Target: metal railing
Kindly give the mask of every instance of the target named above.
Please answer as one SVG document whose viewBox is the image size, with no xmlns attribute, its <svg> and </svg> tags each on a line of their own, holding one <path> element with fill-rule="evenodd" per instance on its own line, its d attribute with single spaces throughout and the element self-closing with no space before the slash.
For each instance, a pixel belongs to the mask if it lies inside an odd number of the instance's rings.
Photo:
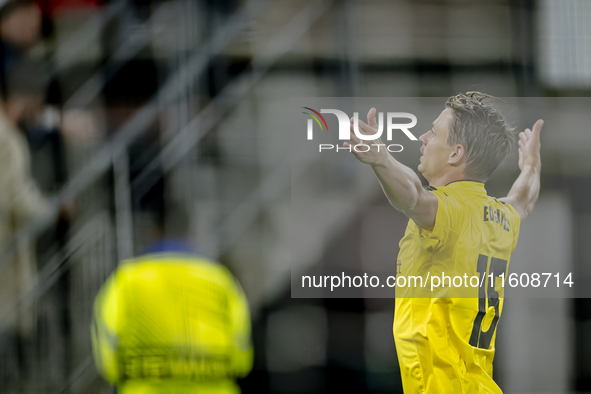
<svg viewBox="0 0 591 394">
<path fill-rule="evenodd" d="M 55 219 L 62 203 L 70 200 L 108 171 L 113 162 L 124 155 L 129 145 L 143 134 L 159 113 L 159 104 L 169 102 L 175 99 L 184 86 L 190 83 L 205 67 L 213 56 L 220 54 L 235 37 L 246 27 L 250 17 L 261 10 L 270 0 L 255 0 L 248 3 L 242 11 L 221 26 L 216 31 L 178 72 L 167 80 L 155 97 L 135 113 L 131 119 L 114 132 L 114 136 L 95 156 L 88 165 L 76 174 L 51 201 L 49 213 L 44 217 L 30 222 L 23 226 L 11 240 L 0 247 L 0 273 L 9 261 L 10 257 L 15 253 L 18 243 L 22 241 L 36 236 L 50 225 Z"/>
<path fill-rule="evenodd" d="M 248 26 L 249 20 L 268 4 L 268 0 L 248 2 L 244 9 L 218 28 L 208 41 L 172 76 L 165 82 L 159 92 L 126 123 L 115 132 L 113 137 L 80 172 L 71 179 L 51 202 L 51 213 L 21 228 L 16 235 L 2 250 L 0 257 L 0 274 L 7 265 L 19 242 L 37 236 L 52 223 L 62 202 L 72 199 L 113 168 L 115 172 L 115 217 L 118 242 L 113 239 L 113 226 L 105 213 L 90 220 L 69 240 L 65 251 L 60 251 L 47 262 L 29 289 L 0 313 L 8 319 L 14 318 L 20 306 L 43 295 L 65 272 L 74 268 L 90 269 L 93 285 L 83 285 L 86 293 L 76 299 L 92 308 L 92 298 L 112 268 L 104 264 L 109 258 L 87 263 L 82 260 L 96 258 L 91 250 L 82 258 L 75 256 L 91 243 L 92 234 L 97 235 L 98 220 L 107 231 L 100 231 L 101 239 L 93 242 L 106 242 L 105 247 L 111 252 L 116 249 L 118 258 L 131 256 L 129 241 L 122 243 L 120 235 L 132 230 L 130 198 L 131 189 L 137 190 L 139 197 L 152 187 L 150 174 L 159 167 L 166 173 L 175 167 L 222 118 L 227 113 L 256 85 L 278 60 L 296 44 L 317 18 L 323 15 L 330 5 L 329 1 L 314 1 L 309 3 L 284 26 L 261 51 L 253 57 L 251 71 L 244 73 L 228 84 L 223 91 L 180 130 L 163 148 L 159 155 L 129 184 L 127 162 L 127 148 L 146 130 L 162 109 L 162 104 L 173 102 L 186 86 L 190 86 L 198 75 L 205 69 L 211 58 L 219 54 Z M 216 232 L 224 242 L 220 242 L 219 253 L 227 250 L 263 210 L 265 202 L 276 198 L 289 186 L 284 182 L 278 182 L 290 169 L 290 162 L 285 160 L 239 207 L 235 212 Z M 99 93 L 98 83 L 101 76 L 97 72 L 70 99 L 66 107 L 85 106 Z M 92 363 L 89 356 L 78 361 L 78 368 L 73 372 L 60 392 L 66 392 L 81 378 Z M 120 59 L 126 52 L 130 58 L 149 42 L 145 41 L 124 42 L 113 57 Z M 90 309 L 81 312 L 86 316 Z"/>
</svg>

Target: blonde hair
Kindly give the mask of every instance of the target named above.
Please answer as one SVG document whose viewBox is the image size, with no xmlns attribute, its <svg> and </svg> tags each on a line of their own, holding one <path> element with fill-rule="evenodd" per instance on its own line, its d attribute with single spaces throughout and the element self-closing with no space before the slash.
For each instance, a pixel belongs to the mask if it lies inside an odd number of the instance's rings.
<svg viewBox="0 0 591 394">
<path fill-rule="evenodd" d="M 514 128 L 509 127 L 497 109 L 490 104 L 491 100 L 501 100 L 493 96 L 479 92 L 468 92 L 449 97 L 446 103 L 446 107 L 453 109 L 453 118 L 447 142 L 451 145 L 459 144 L 464 147 L 467 159 L 465 173 L 466 178 L 485 182 L 509 153 L 515 140 Z"/>
</svg>

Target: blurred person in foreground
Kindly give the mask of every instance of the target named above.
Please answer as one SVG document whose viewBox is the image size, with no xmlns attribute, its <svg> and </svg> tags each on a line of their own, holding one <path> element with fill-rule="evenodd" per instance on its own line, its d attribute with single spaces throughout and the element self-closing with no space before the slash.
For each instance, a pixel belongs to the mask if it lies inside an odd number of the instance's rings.
<svg viewBox="0 0 591 394">
<path fill-rule="evenodd" d="M 0 105 L 0 191 L 0 254 L 6 248 L 20 229 L 34 219 L 43 217 L 49 213 L 49 204 L 36 187 L 31 174 L 31 157 L 22 127 L 35 122 L 40 112 L 42 100 L 43 81 L 42 74 L 28 70 L 13 71 L 3 89 Z M 21 239 L 14 254 L 0 263 L 0 338 L 4 340 L 0 344 L 0 387 L 22 370 L 26 342 L 32 341 L 35 324 L 35 314 L 31 304 L 20 304 L 14 313 L 17 300 L 31 289 L 36 269 L 34 248 L 31 241 Z"/>
<path fill-rule="evenodd" d="M 93 325 L 91 329 L 96 365 L 103 377 L 116 386 L 120 394 L 139 393 L 239 393 L 240 389 L 234 379 L 248 374 L 252 368 L 253 354 L 250 334 L 251 330 L 248 304 L 240 286 L 226 268 L 195 252 L 187 239 L 188 227 L 187 216 L 174 209 L 168 216 L 166 231 L 163 220 L 156 226 L 155 241 L 142 256 L 122 262 L 102 287 L 95 300 Z"/>
<path fill-rule="evenodd" d="M 500 114 L 490 103 L 491 96 L 476 91 L 449 97 L 445 108 L 433 123 L 433 128 L 419 137 L 422 154 L 418 168 L 430 185 L 424 188 L 413 170 L 401 164 L 384 149 L 377 150 L 382 141 L 373 139 L 368 152 L 353 151 L 358 160 L 371 166 L 392 206 L 410 219 L 400 245 L 397 276 L 414 276 L 441 275 L 486 278 L 484 286 L 464 289 L 437 289 L 433 292 L 411 287 L 397 287 L 393 330 L 405 393 L 502 393 L 493 379 L 492 366 L 495 350 L 496 327 L 503 308 L 502 274 L 506 279 L 510 256 L 516 246 L 521 225 L 531 214 L 540 189 L 540 132 L 544 121 L 538 120 L 530 130 L 519 133 L 519 168 L 521 172 L 506 197 L 498 199 L 487 195 L 484 184 L 510 151 L 514 136 Z M 368 125 L 360 121 L 361 134 L 374 135 L 378 128 L 373 107 L 368 114 Z M 356 145 L 362 141 L 355 135 L 352 122 L 350 141 Z M 494 286 L 490 285 L 489 273 L 494 276 Z"/>
</svg>

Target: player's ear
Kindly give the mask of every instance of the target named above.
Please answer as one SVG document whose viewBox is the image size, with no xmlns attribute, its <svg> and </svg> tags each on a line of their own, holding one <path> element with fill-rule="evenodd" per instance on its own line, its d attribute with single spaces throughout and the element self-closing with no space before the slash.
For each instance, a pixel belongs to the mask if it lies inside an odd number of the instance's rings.
<svg viewBox="0 0 591 394">
<path fill-rule="evenodd" d="M 465 157 L 465 150 L 463 146 L 459 144 L 455 144 L 457 145 L 454 145 L 448 159 L 448 164 L 452 165 L 458 165 L 462 163 L 464 161 Z"/>
</svg>

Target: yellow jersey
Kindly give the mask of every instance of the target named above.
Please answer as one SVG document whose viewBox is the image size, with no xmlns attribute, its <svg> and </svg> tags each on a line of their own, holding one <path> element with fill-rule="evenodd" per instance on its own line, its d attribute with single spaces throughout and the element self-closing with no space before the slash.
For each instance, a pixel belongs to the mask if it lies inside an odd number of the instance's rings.
<svg viewBox="0 0 591 394">
<path fill-rule="evenodd" d="M 426 188 L 437 197 L 438 203 L 434 228 L 430 231 L 420 228 L 411 219 L 401 241 L 397 264 L 397 276 L 418 277 L 426 280 L 424 286 L 397 286 L 393 330 L 405 394 L 418 393 L 503 393 L 493 379 L 492 369 L 496 328 L 503 308 L 503 281 L 507 274 L 510 257 L 516 246 L 520 227 L 520 216 L 512 206 L 488 195 L 483 183 L 471 181 L 456 181 L 444 186 Z M 434 276 L 440 279 L 448 277 L 440 287 L 430 287 Z"/>
<path fill-rule="evenodd" d="M 164 392 L 191 393 L 197 392 L 227 394 L 240 392 L 233 378 L 246 375 L 252 369 L 253 353 L 250 337 L 250 320 L 247 302 L 240 287 L 226 268 L 195 255 L 168 252 L 147 255 L 123 262 L 103 286 L 95 299 L 92 341 L 97 369 L 110 382 L 117 385 L 121 394 L 140 393 L 147 394 Z"/>
</svg>

